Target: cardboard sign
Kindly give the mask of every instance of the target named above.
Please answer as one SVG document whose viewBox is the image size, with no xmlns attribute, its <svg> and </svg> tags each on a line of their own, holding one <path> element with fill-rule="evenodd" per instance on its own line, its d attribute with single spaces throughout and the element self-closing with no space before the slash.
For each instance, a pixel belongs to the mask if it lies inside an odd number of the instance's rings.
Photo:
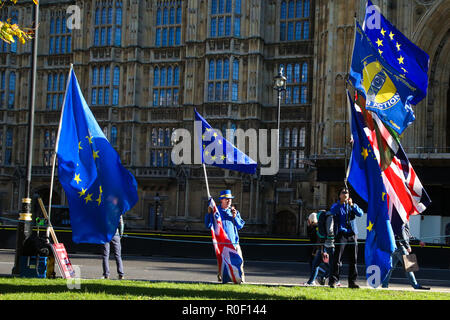
<svg viewBox="0 0 450 320">
<path fill-rule="evenodd" d="M 55 258 L 58 263 L 59 268 L 63 277 L 66 279 L 71 279 L 75 277 L 75 272 L 72 265 L 70 261 L 64 245 L 63 243 L 56 243 L 52 245 L 52 247 L 53 253 Z"/>
</svg>

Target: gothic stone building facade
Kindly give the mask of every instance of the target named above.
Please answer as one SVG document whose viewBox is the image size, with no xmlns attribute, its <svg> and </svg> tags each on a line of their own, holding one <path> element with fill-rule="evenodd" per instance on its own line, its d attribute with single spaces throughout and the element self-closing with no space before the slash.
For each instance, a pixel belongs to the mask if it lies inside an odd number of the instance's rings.
<svg viewBox="0 0 450 320">
<path fill-rule="evenodd" d="M 342 185 L 344 170 L 349 154 L 349 133 L 345 97 L 345 78 L 349 67 L 354 31 L 353 17 L 363 17 L 365 0 L 138 0 L 42 1 L 40 5 L 39 44 L 32 180 L 32 193 L 48 201 L 52 152 L 54 148 L 69 65 L 73 63 L 83 93 L 106 136 L 119 153 L 123 163 L 137 178 L 139 202 L 124 218 L 128 227 L 170 230 L 204 230 L 203 219 L 206 208 L 206 190 L 202 167 L 197 164 L 174 165 L 171 161 L 172 132 L 182 127 L 193 133 L 194 107 L 198 110 L 212 126 L 221 130 L 274 129 L 277 125 L 277 93 L 273 88 L 273 78 L 282 66 L 287 79 L 287 89 L 281 100 L 280 169 L 276 176 L 250 175 L 211 167 L 207 168 L 212 195 L 217 195 L 221 189 L 231 189 L 235 197 L 234 202 L 246 221 L 246 232 L 305 235 L 305 216 L 311 211 L 328 207 L 335 199 L 336 189 Z M 443 215 L 449 206 L 442 201 L 449 186 L 448 180 L 450 147 L 449 88 L 449 37 L 450 4 L 443 0 L 428 1 L 416 0 L 398 2 L 381 0 L 374 2 L 397 27 L 430 55 L 430 87 L 428 97 L 415 108 L 417 120 L 402 139 L 414 165 L 428 174 L 421 179 L 429 185 L 436 212 Z M 2 44 L 0 52 L 0 206 L 3 217 L 16 218 L 24 192 L 25 180 L 27 124 L 29 103 L 31 43 L 23 45 Z M 21 25 L 30 25 L 32 20 L 32 3 L 24 1 L 21 5 L 2 7 L 1 18 L 11 17 Z M 53 205 L 65 206 L 67 201 L 58 182 L 54 188 Z M 69 28 L 69 19 L 76 23 L 74 29 Z M 80 12 L 79 21 L 73 12 Z"/>
</svg>

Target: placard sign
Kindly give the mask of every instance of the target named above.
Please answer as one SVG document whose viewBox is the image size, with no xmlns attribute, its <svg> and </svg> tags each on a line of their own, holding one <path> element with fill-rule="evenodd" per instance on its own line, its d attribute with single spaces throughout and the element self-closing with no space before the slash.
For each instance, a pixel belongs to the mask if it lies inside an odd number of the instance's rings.
<svg viewBox="0 0 450 320">
<path fill-rule="evenodd" d="M 63 243 L 56 243 L 52 245 L 53 252 L 56 260 L 57 260 L 62 276 L 66 279 L 70 279 L 75 277 L 75 272 L 71 263 L 68 256 L 67 252 Z"/>
</svg>

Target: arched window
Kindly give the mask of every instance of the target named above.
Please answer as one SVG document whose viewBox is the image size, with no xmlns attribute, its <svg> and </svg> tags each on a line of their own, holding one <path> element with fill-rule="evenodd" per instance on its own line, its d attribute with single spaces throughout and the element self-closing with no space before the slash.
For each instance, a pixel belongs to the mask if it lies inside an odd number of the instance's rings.
<svg viewBox="0 0 450 320">
<path fill-rule="evenodd" d="M 55 22 L 54 18 L 51 18 L 50 21 L 50 34 L 54 34 L 55 32 Z"/>
<path fill-rule="evenodd" d="M 303 161 L 305 157 L 305 154 L 303 150 L 301 150 L 297 153 L 299 154 L 298 159 L 298 168 L 304 168 L 304 161 Z"/>
<path fill-rule="evenodd" d="M 285 151 L 284 154 L 284 161 L 283 165 L 284 163 L 283 167 L 285 168 L 289 168 L 289 151 Z"/>
<path fill-rule="evenodd" d="M 284 142 L 284 147 L 289 147 L 290 145 L 290 129 L 288 128 L 285 129 Z"/>
<path fill-rule="evenodd" d="M 307 82 L 308 72 L 308 65 L 305 61 L 305 63 L 303 63 L 302 68 L 302 83 L 306 83 Z"/>
<path fill-rule="evenodd" d="M 209 75 L 208 79 L 210 80 L 214 80 L 214 62 L 215 64 L 214 60 L 210 60 L 209 63 Z"/>
<path fill-rule="evenodd" d="M 300 129 L 299 136 L 299 147 L 305 147 L 306 137 L 306 131 L 305 127 L 303 127 Z"/>
<path fill-rule="evenodd" d="M 160 128 L 159 127 L 158 134 L 158 146 L 163 146 L 164 144 L 164 129 Z"/>
<path fill-rule="evenodd" d="M 215 75 L 216 80 L 222 79 L 222 60 L 218 60 L 216 63 L 216 77 Z"/>
<path fill-rule="evenodd" d="M 232 35 L 236 36 L 240 36 L 241 3 L 241 0 L 234 0 L 234 7 L 232 7 L 232 0 L 211 0 L 211 6 L 209 26 L 210 29 L 209 32 L 210 37 L 221 37 L 225 36 L 228 37 Z M 234 26 L 232 31 L 232 25 Z"/>
<path fill-rule="evenodd" d="M 154 71 L 153 82 L 153 106 L 174 106 L 178 105 L 179 101 L 179 90 L 178 86 L 180 81 L 179 68 L 178 66 L 170 66 L 165 67 L 155 67 Z"/>
<path fill-rule="evenodd" d="M 101 20 L 101 24 L 105 24 L 107 23 L 106 16 L 107 10 L 106 12 L 106 7 L 103 7 L 102 10 Z"/>
<path fill-rule="evenodd" d="M 177 86 L 179 85 L 179 68 L 177 65 L 174 69 L 174 85 Z"/>
<path fill-rule="evenodd" d="M 307 40 L 308 38 L 309 40 L 309 23 L 307 20 L 305 23 L 304 21 L 303 28 L 303 39 Z"/>
<path fill-rule="evenodd" d="M 293 18 L 294 16 L 294 3 L 295 5 L 294 1 L 290 0 L 292 1 L 289 1 L 288 6 L 288 18 Z"/>
<path fill-rule="evenodd" d="M 13 130 L 10 128 L 8 128 L 6 134 L 6 146 L 4 164 L 7 165 L 11 165 L 12 161 L 12 156 L 13 138 Z"/>
<path fill-rule="evenodd" d="M 115 66 L 113 72 L 113 93 L 112 104 L 114 105 L 118 105 L 119 101 L 119 92 L 120 74 L 120 70 L 118 66 Z"/>
<path fill-rule="evenodd" d="M 112 24 L 113 10 L 113 8 L 112 7 L 108 7 L 108 11 L 107 24 Z"/>
<path fill-rule="evenodd" d="M 16 77 L 15 72 L 10 72 L 9 77 L 9 81 L 8 88 L 9 92 L 8 101 L 8 109 L 12 109 L 14 108 L 15 100 L 15 93 Z"/>
<path fill-rule="evenodd" d="M 164 150 L 164 158 L 163 165 L 164 167 L 168 167 L 169 165 L 169 160 L 170 152 L 168 150 Z"/>
<path fill-rule="evenodd" d="M 292 64 L 288 64 L 286 70 L 286 74 L 287 82 L 288 84 L 292 83 Z"/>
<path fill-rule="evenodd" d="M 309 16 L 309 1 L 294 0 L 290 0 L 287 4 L 286 1 L 282 1 L 280 5 L 280 41 L 299 41 L 305 39 L 309 39 L 309 20 L 311 19 Z"/>
<path fill-rule="evenodd" d="M 102 128 L 103 133 L 106 138 L 108 139 L 108 127 L 106 126 Z"/>
<path fill-rule="evenodd" d="M 109 45 L 121 46 L 121 41 L 122 33 L 121 35 L 122 17 L 122 1 L 116 1 L 115 7 L 113 7 L 109 4 L 102 2 L 98 4 L 95 10 L 94 19 L 94 46 L 111 46 Z"/>
<path fill-rule="evenodd" d="M 100 9 L 98 8 L 96 8 L 95 13 L 95 17 L 94 21 L 95 25 L 99 25 L 100 23 Z"/>
<path fill-rule="evenodd" d="M 297 166 L 297 151 L 293 150 L 291 152 L 290 162 L 290 166 L 288 167 L 292 168 L 296 168 Z"/>
<path fill-rule="evenodd" d="M 238 59 L 234 59 L 233 62 L 233 78 L 231 79 L 236 80 L 238 81 L 239 79 L 239 61 Z"/>
<path fill-rule="evenodd" d="M 157 11 L 156 20 L 156 24 L 157 26 L 161 25 L 161 8 L 158 8 Z"/>
<path fill-rule="evenodd" d="M 152 130 L 151 142 L 152 140 L 152 146 L 157 146 L 157 131 L 154 127 Z"/>
<path fill-rule="evenodd" d="M 297 147 L 298 145 L 298 129 L 296 128 L 295 127 L 292 131 L 292 137 L 291 146 L 293 147 Z"/>
<path fill-rule="evenodd" d="M 164 142 L 164 146 L 170 146 L 170 141 L 171 133 L 169 128 L 166 128 L 165 131 Z"/>
<path fill-rule="evenodd" d="M 115 68 L 114 66 L 113 80 L 113 84 L 114 86 L 118 86 L 120 82 L 120 70 L 118 66 L 116 66 Z"/>
<path fill-rule="evenodd" d="M 301 0 L 297 0 L 296 3 L 296 18 L 301 18 L 302 16 L 302 2 Z"/>
<path fill-rule="evenodd" d="M 121 4 L 119 4 L 116 8 L 116 17 L 115 15 L 116 21 L 115 20 L 116 26 L 121 26 L 122 24 L 122 11 Z"/>
<path fill-rule="evenodd" d="M 182 9 L 179 5 L 179 7 L 177 7 L 176 18 L 176 24 L 181 24 L 182 14 Z"/>
<path fill-rule="evenodd" d="M 172 86 L 173 76 L 172 71 L 172 67 L 169 66 L 167 70 L 167 86 Z"/>
<path fill-rule="evenodd" d="M 150 166 L 155 167 L 156 167 L 156 150 L 151 150 Z"/>
<path fill-rule="evenodd" d="M 229 79 L 229 60 L 227 59 L 224 60 L 223 73 L 223 78 L 225 79 Z"/>
<path fill-rule="evenodd" d="M 163 23 L 164 25 L 168 24 L 168 11 L 167 7 L 164 7 L 163 12 Z"/>
<path fill-rule="evenodd" d="M 159 71 L 158 67 L 155 67 L 154 71 L 153 84 L 155 86 L 159 86 Z"/>
<path fill-rule="evenodd" d="M 98 70 L 97 67 L 95 67 L 93 68 L 92 79 L 92 83 L 93 87 L 95 85 L 97 85 L 98 74 Z"/>
<path fill-rule="evenodd" d="M 310 13 L 310 0 L 305 0 L 304 3 L 304 17 L 309 17 Z"/>
<path fill-rule="evenodd" d="M 112 126 L 111 129 L 111 134 L 110 143 L 112 146 L 116 146 L 117 142 L 117 130 L 116 126 Z"/>
<path fill-rule="evenodd" d="M 287 16 L 286 11 L 286 3 L 287 2 L 283 1 L 281 3 L 280 10 L 281 8 L 280 14 L 280 18 L 282 19 L 286 19 Z"/>
<path fill-rule="evenodd" d="M 306 104 L 308 101 L 307 93 L 308 94 L 307 86 L 302 86 L 301 89 L 301 96 L 300 103 L 302 104 Z"/>
<path fill-rule="evenodd" d="M 228 101 L 229 99 L 230 64 L 228 58 L 223 59 L 211 60 L 209 62 L 207 96 L 208 101 Z M 233 69 L 232 71 L 233 77 L 237 78 L 236 83 L 239 78 L 239 62 L 236 58 L 233 63 Z M 235 92 L 234 99 L 237 100 L 237 82 L 235 88 Z"/>
</svg>

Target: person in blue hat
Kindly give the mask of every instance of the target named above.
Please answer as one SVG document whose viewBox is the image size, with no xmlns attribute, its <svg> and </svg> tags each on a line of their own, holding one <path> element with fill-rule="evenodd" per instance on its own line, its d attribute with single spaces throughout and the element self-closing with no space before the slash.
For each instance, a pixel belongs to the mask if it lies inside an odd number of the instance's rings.
<svg viewBox="0 0 450 320">
<path fill-rule="evenodd" d="M 239 212 L 232 204 L 232 199 L 234 199 L 231 190 L 224 190 L 220 192 L 219 198 L 220 204 L 217 208 L 221 216 L 223 228 L 231 242 L 232 242 L 236 250 L 243 259 L 242 251 L 239 243 L 239 238 L 238 231 L 242 229 L 245 223 L 241 216 Z M 208 213 L 205 217 L 205 224 L 206 228 L 210 229 L 213 225 L 213 218 L 210 206 L 208 208 Z M 244 282 L 245 276 L 244 278 L 243 262 L 241 266 L 242 278 L 242 282 Z M 221 277 L 220 270 L 218 270 L 218 281 L 221 282 L 222 281 Z"/>
</svg>

